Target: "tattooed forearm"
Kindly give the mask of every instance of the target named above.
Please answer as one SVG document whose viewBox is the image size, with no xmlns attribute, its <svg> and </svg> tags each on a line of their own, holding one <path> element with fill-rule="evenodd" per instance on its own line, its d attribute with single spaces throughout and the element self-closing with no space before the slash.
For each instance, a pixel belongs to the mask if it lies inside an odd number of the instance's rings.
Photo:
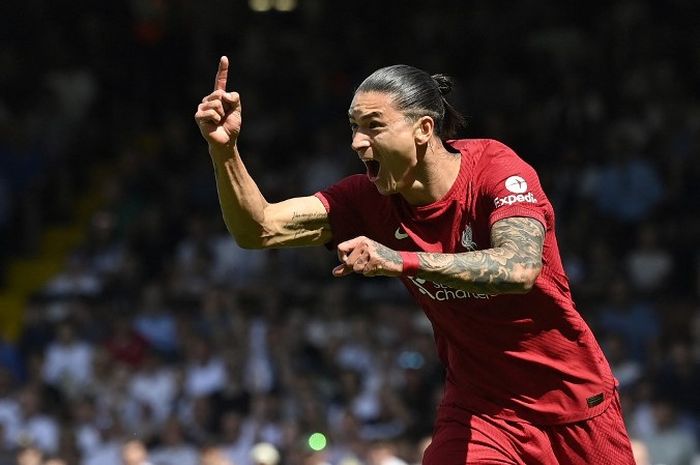
<svg viewBox="0 0 700 465">
<path fill-rule="evenodd" d="M 400 254 L 396 251 L 377 243 L 377 255 L 382 259 L 388 262 L 398 265 L 402 265 L 402 260 Z"/>
<path fill-rule="evenodd" d="M 541 258 L 544 236 L 544 229 L 540 222 L 530 218 L 512 217 L 496 222 L 491 229 L 491 240 L 492 248 L 484 250 L 457 254 L 419 253 L 420 268 L 417 277 L 447 285 L 453 288 L 473 292 L 494 294 L 528 292 L 540 271 L 542 264 Z"/>
</svg>

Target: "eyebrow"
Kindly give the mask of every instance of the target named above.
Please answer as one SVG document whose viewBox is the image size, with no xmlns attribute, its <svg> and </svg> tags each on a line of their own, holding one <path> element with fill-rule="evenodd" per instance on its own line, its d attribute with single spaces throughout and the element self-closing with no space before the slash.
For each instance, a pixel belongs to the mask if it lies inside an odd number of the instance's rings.
<svg viewBox="0 0 700 465">
<path fill-rule="evenodd" d="M 373 111 L 367 114 L 360 117 L 360 119 L 369 119 L 375 117 L 380 117 L 382 116 L 382 112 L 377 110 L 378 111 Z M 352 111 L 348 110 L 348 118 L 352 120 L 354 120 L 353 116 L 352 115 Z"/>
</svg>

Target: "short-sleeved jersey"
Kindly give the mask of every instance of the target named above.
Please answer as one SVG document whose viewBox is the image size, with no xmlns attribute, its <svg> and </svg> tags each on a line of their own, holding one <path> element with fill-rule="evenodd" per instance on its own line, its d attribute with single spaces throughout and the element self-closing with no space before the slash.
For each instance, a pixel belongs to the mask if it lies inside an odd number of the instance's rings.
<svg viewBox="0 0 700 465">
<path fill-rule="evenodd" d="M 576 310 L 561 261 L 555 236 L 555 219 L 553 209 L 541 187 L 536 171 L 503 144 L 493 140 L 468 139 L 448 142 L 461 156 L 461 169 L 452 187 L 442 199 L 426 206 L 411 206 L 399 195 L 382 196 L 365 175 L 351 176 L 316 194 L 328 211 L 332 234 L 331 246 L 360 235 L 366 236 L 395 250 L 458 253 L 490 248 L 490 229 L 495 222 L 510 217 L 530 217 L 540 222 L 545 229 L 541 272 L 530 292 L 523 294 L 488 295 L 468 292 L 415 277 L 401 277 L 403 283 L 425 312 L 432 324 L 439 356 L 446 368 L 445 391 L 441 408 L 488 414 L 506 419 L 537 424 L 558 424 L 584 420 L 602 412 L 613 397 L 616 382 L 600 348 L 589 328 Z"/>
</svg>

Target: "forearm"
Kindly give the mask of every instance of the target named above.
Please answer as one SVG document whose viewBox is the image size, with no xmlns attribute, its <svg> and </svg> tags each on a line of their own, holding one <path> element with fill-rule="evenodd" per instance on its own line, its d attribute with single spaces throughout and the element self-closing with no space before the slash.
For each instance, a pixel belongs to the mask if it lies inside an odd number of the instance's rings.
<svg viewBox="0 0 700 465">
<path fill-rule="evenodd" d="M 210 147 L 209 151 L 214 167 L 218 195 L 224 221 L 229 231 L 240 246 L 248 248 L 257 248 L 261 246 L 259 239 L 264 235 L 264 212 L 268 204 L 255 182 L 249 174 L 240 157 L 236 145 L 217 148 Z"/>
<path fill-rule="evenodd" d="M 236 143 L 241 128 L 242 118 L 240 95 L 236 92 L 225 92 L 228 73 L 228 60 L 226 56 L 220 58 L 213 92 L 202 99 L 194 116 L 202 135 L 209 145 L 209 151 L 214 167 L 217 189 L 224 222 L 239 246 L 246 248 L 286 247 L 319 245 L 327 243 L 331 237 L 330 223 L 323 203 L 316 196 L 298 197 L 271 204 L 267 202 L 241 160 Z"/>
<path fill-rule="evenodd" d="M 418 253 L 418 268 L 416 275 L 420 278 L 447 285 L 454 288 L 476 293 L 494 294 L 527 293 L 533 286 L 542 268 L 542 255 L 545 233 L 544 225 L 535 219 L 526 217 L 509 217 L 496 222 L 491 229 L 491 248 L 482 250 L 454 254 Z"/>
<path fill-rule="evenodd" d="M 339 259 L 342 263 L 332 271 L 335 276 L 344 276 L 352 272 L 361 273 L 367 276 L 410 276 L 430 281 L 475 294 L 498 294 L 527 293 L 533 286 L 542 267 L 542 252 L 545 230 L 540 222 L 532 218 L 511 217 L 499 221 L 494 224 L 491 231 L 491 248 L 482 250 L 460 253 L 399 252 L 363 236 L 338 244 Z"/>
<path fill-rule="evenodd" d="M 509 247 L 497 247 L 489 249 L 455 254 L 431 253 L 418 253 L 419 268 L 415 275 L 420 278 L 446 285 L 455 289 L 459 289 L 474 293 L 493 294 L 526 293 L 531 289 L 541 268 L 541 260 L 521 254 Z"/>
</svg>

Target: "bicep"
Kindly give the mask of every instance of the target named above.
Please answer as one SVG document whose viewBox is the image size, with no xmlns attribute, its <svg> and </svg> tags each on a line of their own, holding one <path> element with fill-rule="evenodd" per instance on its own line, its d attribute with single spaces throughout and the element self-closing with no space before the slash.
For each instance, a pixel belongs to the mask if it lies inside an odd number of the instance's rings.
<svg viewBox="0 0 700 465">
<path fill-rule="evenodd" d="M 541 264 L 543 247 L 545 234 L 545 229 L 541 222 L 533 218 L 527 217 L 508 217 L 495 222 L 492 226 L 491 231 L 491 245 L 495 248 L 506 248 L 512 251 L 523 259 L 523 260 L 532 264 Z"/>
<path fill-rule="evenodd" d="M 267 205 L 264 211 L 264 228 L 262 240 L 264 247 L 286 247 L 323 245 L 331 239 L 331 229 L 327 212 L 321 201 L 315 196 L 293 198 L 280 202 Z"/>
</svg>

